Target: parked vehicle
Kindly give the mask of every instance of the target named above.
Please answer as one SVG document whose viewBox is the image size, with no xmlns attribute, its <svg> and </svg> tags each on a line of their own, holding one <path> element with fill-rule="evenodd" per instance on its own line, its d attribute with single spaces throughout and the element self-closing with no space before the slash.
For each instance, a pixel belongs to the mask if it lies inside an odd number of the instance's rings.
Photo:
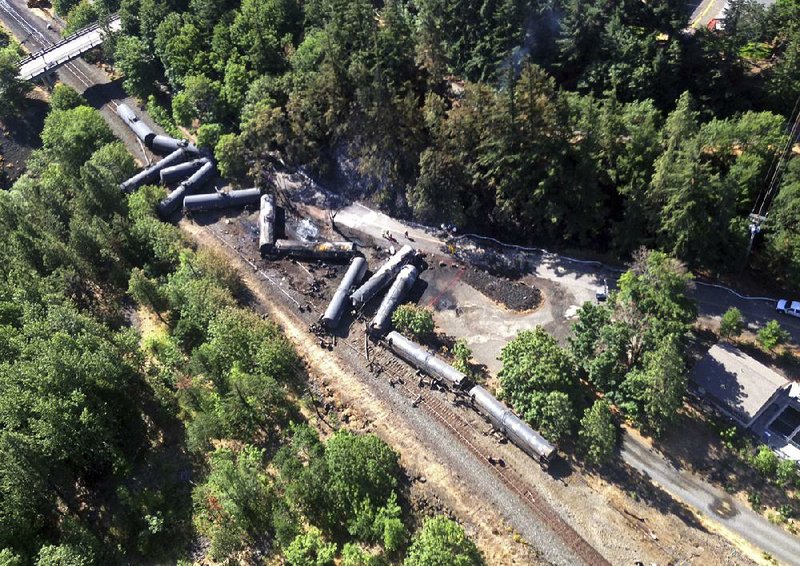
<svg viewBox="0 0 800 566">
<path fill-rule="evenodd" d="M 603 284 L 596 289 L 595 297 L 598 302 L 605 302 L 608 297 L 608 288 L 607 281 L 603 278 Z"/>
<path fill-rule="evenodd" d="M 784 299 L 782 299 L 777 302 L 776 311 L 780 313 L 800 318 L 800 301 L 791 301 Z"/>
</svg>

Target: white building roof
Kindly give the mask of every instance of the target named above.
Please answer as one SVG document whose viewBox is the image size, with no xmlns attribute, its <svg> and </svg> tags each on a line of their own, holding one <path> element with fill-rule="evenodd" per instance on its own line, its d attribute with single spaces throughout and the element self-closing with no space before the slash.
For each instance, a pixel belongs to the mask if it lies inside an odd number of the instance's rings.
<svg viewBox="0 0 800 566">
<path fill-rule="evenodd" d="M 789 382 L 777 373 L 729 344 L 716 344 L 710 348 L 706 355 L 692 369 L 691 380 L 700 388 L 702 393 L 742 425 L 748 427 L 753 423 L 776 393 L 787 386 Z"/>
</svg>

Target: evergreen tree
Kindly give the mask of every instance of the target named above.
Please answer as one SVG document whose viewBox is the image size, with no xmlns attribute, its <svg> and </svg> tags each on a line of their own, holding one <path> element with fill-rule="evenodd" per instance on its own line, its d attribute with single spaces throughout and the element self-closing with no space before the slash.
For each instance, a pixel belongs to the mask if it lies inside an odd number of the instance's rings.
<svg viewBox="0 0 800 566">
<path fill-rule="evenodd" d="M 606 401 L 598 400 L 586 411 L 580 422 L 579 441 L 579 447 L 584 456 L 585 461 L 590 465 L 601 465 L 607 463 L 612 459 L 617 436 L 617 429 L 614 423 L 610 405 Z"/>
</svg>

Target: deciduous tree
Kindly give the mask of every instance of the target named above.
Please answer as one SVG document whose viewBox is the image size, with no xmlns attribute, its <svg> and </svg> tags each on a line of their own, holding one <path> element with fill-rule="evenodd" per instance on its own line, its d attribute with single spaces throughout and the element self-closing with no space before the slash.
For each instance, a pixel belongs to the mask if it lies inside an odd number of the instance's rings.
<svg viewBox="0 0 800 566">
<path fill-rule="evenodd" d="M 780 325 L 777 320 L 771 320 L 757 332 L 757 341 L 767 350 L 772 351 L 779 345 L 789 340 L 790 334 L 784 329 Z"/>
<path fill-rule="evenodd" d="M 741 334 L 743 327 L 743 322 L 741 313 L 737 307 L 731 307 L 725 312 L 721 318 L 720 327 L 720 335 L 725 338 L 733 338 Z"/>
<path fill-rule="evenodd" d="M 144 100 L 154 91 L 156 78 L 157 79 L 155 59 L 145 40 L 135 36 L 124 35 L 116 41 L 114 55 L 114 65 L 123 75 L 123 85 L 126 91 L 132 95 Z"/>
<path fill-rule="evenodd" d="M 555 440 L 565 435 L 572 427 L 575 416 L 574 399 L 577 393 L 575 370 L 573 363 L 567 351 L 558 346 L 557 341 L 540 327 L 520 332 L 516 338 L 504 347 L 501 354 L 502 368 L 499 374 L 502 396 L 510 400 L 513 407 L 536 427 L 547 430 Z"/>
<path fill-rule="evenodd" d="M 442 516 L 437 516 L 426 521 L 421 529 L 415 536 L 404 562 L 404 566 L 479 566 L 485 563 L 481 554 L 474 544 L 466 535 L 462 527 L 455 522 Z"/>
<path fill-rule="evenodd" d="M 102 146 L 115 140 L 110 129 L 97 111 L 87 106 L 80 106 L 69 110 L 55 110 L 50 112 L 45 120 L 44 128 L 42 132 L 42 140 L 45 150 L 49 152 L 65 166 L 77 171 L 87 161 L 92 154 Z"/>
</svg>

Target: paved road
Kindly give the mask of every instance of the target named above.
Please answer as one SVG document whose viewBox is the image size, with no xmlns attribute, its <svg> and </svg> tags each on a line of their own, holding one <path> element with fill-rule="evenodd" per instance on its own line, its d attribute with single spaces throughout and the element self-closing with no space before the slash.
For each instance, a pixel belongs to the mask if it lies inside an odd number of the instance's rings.
<svg viewBox="0 0 800 566">
<path fill-rule="evenodd" d="M 626 433 L 623 438 L 621 455 L 624 461 L 647 476 L 677 499 L 681 500 L 729 530 L 734 532 L 753 545 L 762 549 L 784 564 L 796 566 L 800 565 L 800 539 L 781 528 L 772 524 L 722 491 L 706 483 L 689 472 L 675 469 L 666 459 L 631 435 Z"/>
<path fill-rule="evenodd" d="M 713 19 L 718 18 L 723 19 L 724 15 L 723 11 L 730 0 L 699 0 L 695 0 L 689 4 L 693 9 L 689 21 L 689 29 L 692 30 L 706 28 L 709 22 Z M 775 0 L 755 0 L 757 4 L 760 4 L 765 7 L 769 7 L 777 1 Z"/>
<path fill-rule="evenodd" d="M 711 20 L 718 17 L 721 13 L 728 0 L 701 0 L 694 9 L 689 20 L 691 29 L 700 29 L 705 28 Z"/>
</svg>

